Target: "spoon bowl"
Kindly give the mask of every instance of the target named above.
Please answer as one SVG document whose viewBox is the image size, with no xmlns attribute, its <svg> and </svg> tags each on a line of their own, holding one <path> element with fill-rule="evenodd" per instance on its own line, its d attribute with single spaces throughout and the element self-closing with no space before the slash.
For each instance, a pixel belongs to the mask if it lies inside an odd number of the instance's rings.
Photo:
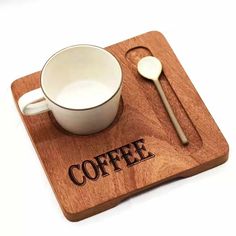
<svg viewBox="0 0 236 236">
<path fill-rule="evenodd" d="M 145 57 L 144 57 L 139 61 L 137 66 L 138 70 L 138 71 L 141 75 L 147 79 L 149 79 L 155 81 L 158 79 L 161 73 L 162 69 L 162 65 L 159 59 L 155 57 L 151 56 L 147 56 Z"/>
</svg>

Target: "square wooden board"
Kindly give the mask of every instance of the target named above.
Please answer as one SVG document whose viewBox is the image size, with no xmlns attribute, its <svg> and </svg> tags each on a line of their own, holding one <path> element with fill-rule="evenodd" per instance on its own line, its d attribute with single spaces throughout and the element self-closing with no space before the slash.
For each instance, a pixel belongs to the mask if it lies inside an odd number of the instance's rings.
<svg viewBox="0 0 236 236">
<path fill-rule="evenodd" d="M 59 127 L 50 112 L 34 116 L 21 116 L 40 160 L 66 218 L 72 221 L 77 221 L 85 218 L 115 206 L 123 200 L 139 192 L 170 180 L 193 175 L 223 163 L 228 159 L 228 144 L 213 119 L 187 75 L 168 43 L 162 34 L 158 32 L 149 32 L 108 47 L 106 49 L 115 55 L 121 64 L 123 72 L 123 78 L 122 99 L 117 117 L 111 126 L 99 133 L 93 135 L 81 136 L 69 134 Z M 145 55 L 153 55 L 159 58 L 163 65 L 163 71 L 160 80 L 167 97 L 179 121 L 189 140 L 189 146 L 183 146 L 180 142 L 160 99 L 159 95 L 153 83 L 142 78 L 137 72 L 136 64 Z M 17 80 L 12 83 L 12 92 L 16 105 L 20 96 L 29 91 L 39 87 L 40 71 Z"/>
</svg>

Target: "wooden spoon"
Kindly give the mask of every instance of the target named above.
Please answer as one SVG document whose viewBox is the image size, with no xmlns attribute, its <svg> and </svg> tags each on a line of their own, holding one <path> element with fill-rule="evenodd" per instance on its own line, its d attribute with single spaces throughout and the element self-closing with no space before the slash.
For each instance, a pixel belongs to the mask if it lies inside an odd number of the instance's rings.
<svg viewBox="0 0 236 236">
<path fill-rule="evenodd" d="M 188 144 L 188 140 L 176 117 L 166 97 L 159 80 L 159 77 L 162 71 L 162 65 L 159 59 L 155 57 L 151 56 L 146 56 L 141 59 L 138 63 L 137 68 L 138 68 L 138 72 L 145 78 L 153 81 L 159 93 L 163 103 L 172 123 L 173 124 L 178 135 L 182 143 L 182 144 L 186 145 Z"/>
</svg>

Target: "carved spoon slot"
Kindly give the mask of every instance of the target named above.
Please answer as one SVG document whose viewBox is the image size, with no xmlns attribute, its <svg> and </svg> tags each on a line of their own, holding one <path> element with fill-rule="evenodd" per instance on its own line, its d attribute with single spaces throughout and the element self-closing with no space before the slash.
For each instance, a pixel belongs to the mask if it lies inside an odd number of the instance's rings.
<svg viewBox="0 0 236 236">
<path fill-rule="evenodd" d="M 147 48 L 143 46 L 138 46 L 130 48 L 126 53 L 125 57 L 134 76 L 134 80 L 143 88 L 143 92 L 151 107 L 155 113 L 157 118 L 161 124 L 166 133 L 166 138 L 168 142 L 175 146 L 175 148 L 184 153 L 194 153 L 202 147 L 202 140 L 195 126 L 186 111 L 171 85 L 165 75 L 163 70 L 161 74 L 159 80 L 162 87 L 175 114 L 189 141 L 188 145 L 180 145 L 180 140 L 176 133 L 174 128 L 166 112 L 160 97 L 156 90 L 155 86 L 152 85 L 152 81 L 144 80 L 141 76 L 137 71 L 137 64 L 139 60 L 146 56 L 153 56 L 152 52 Z"/>
</svg>

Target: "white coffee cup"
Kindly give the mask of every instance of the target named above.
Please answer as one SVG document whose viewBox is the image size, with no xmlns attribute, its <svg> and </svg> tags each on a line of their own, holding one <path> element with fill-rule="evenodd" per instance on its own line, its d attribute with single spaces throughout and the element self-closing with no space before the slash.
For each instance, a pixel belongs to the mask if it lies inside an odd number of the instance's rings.
<svg viewBox="0 0 236 236">
<path fill-rule="evenodd" d="M 122 71 L 119 63 L 115 57 L 109 52 L 99 47 L 90 45 L 77 45 L 63 49 L 55 54 L 47 61 L 42 70 L 40 79 L 41 87 L 31 91 L 21 96 L 18 102 L 21 112 L 25 115 L 36 115 L 50 110 L 59 124 L 66 130 L 73 133 L 83 135 L 95 133 L 102 130 L 110 125 L 114 119 L 117 113 L 120 99 L 122 83 Z"/>
</svg>

